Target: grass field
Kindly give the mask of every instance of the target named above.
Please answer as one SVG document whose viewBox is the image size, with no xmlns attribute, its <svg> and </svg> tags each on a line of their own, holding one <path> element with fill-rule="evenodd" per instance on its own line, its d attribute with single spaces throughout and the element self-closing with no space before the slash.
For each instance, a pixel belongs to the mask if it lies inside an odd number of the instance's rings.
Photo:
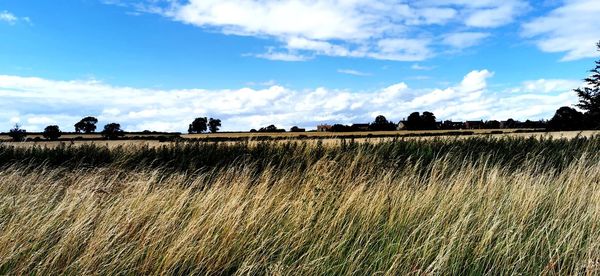
<svg viewBox="0 0 600 276">
<path fill-rule="evenodd" d="M 159 147 L 136 144 L 114 147 L 97 144 L 40 148 L 0 144 L 0 274 L 239 274 L 311 275 L 494 274 L 599 274 L 600 267 L 600 136 L 588 136 L 560 139 L 543 137 L 477 136 L 460 139 L 389 139 L 385 141 L 357 143 L 342 139 L 331 143 L 301 141 L 214 143 L 167 143 Z"/>
</svg>

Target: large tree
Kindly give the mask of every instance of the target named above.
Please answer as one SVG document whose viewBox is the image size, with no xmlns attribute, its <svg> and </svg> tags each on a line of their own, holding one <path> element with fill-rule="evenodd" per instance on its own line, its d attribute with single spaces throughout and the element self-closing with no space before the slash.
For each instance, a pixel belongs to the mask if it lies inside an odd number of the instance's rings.
<svg viewBox="0 0 600 276">
<path fill-rule="evenodd" d="M 564 106 L 557 110 L 554 116 L 549 122 L 549 127 L 554 130 L 578 130 L 584 128 L 584 115 L 580 112 L 573 108 Z"/>
<path fill-rule="evenodd" d="M 408 130 L 417 130 L 422 128 L 422 120 L 421 116 L 419 112 L 412 112 L 408 117 L 406 121 L 406 125 Z"/>
<path fill-rule="evenodd" d="M 89 116 L 84 118 L 74 125 L 76 133 L 80 133 L 82 132 L 87 133 L 91 133 L 95 131 L 96 129 L 96 124 L 98 123 L 98 119 L 94 117 Z"/>
<path fill-rule="evenodd" d="M 208 123 L 208 127 L 211 133 L 215 133 L 220 129 L 221 125 L 221 121 L 220 119 L 216 119 L 210 118 Z"/>
<path fill-rule="evenodd" d="M 120 124 L 116 123 L 111 123 L 104 126 L 104 130 L 102 132 L 102 136 L 106 138 L 107 139 L 112 139 L 110 140 L 116 139 L 125 135 L 124 131 L 121 128 Z"/>
<path fill-rule="evenodd" d="M 190 124 L 188 129 L 188 133 L 193 134 L 198 133 L 202 133 L 206 131 L 207 129 L 207 127 L 208 121 L 206 117 L 201 117 L 194 119 L 194 121 Z"/>
<path fill-rule="evenodd" d="M 421 117 L 422 129 L 431 130 L 437 129 L 436 116 L 431 112 L 426 111 L 422 113 Z"/>
<path fill-rule="evenodd" d="M 388 121 L 385 116 L 381 115 L 378 115 L 375 119 L 369 126 L 370 130 L 377 131 L 389 131 L 394 130 L 396 129 L 396 125 L 392 122 Z"/>
<path fill-rule="evenodd" d="M 590 71 L 591 75 L 584 79 L 586 86 L 578 88 L 574 90 L 577 94 L 579 98 L 579 102 L 576 106 L 585 111 L 586 126 L 594 128 L 600 128 L 600 59 L 595 62 L 595 68 Z M 598 51 L 600 51 L 600 41 L 597 44 Z"/>
</svg>

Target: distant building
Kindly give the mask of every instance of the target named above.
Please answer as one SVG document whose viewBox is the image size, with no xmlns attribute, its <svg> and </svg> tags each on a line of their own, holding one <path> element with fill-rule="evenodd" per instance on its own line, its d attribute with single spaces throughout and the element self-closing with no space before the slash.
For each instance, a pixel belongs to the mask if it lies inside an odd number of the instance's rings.
<svg viewBox="0 0 600 276">
<path fill-rule="evenodd" d="M 485 125 L 483 121 L 482 120 L 480 121 L 466 121 L 465 124 L 465 128 L 470 129 L 481 129 L 485 127 Z"/>
<path fill-rule="evenodd" d="M 324 124 L 322 125 L 318 125 L 317 127 L 317 131 L 320 132 L 326 132 L 331 131 L 332 126 L 330 125 Z"/>
<path fill-rule="evenodd" d="M 400 121 L 397 125 L 396 129 L 399 130 L 403 130 L 407 129 L 407 126 L 406 121 Z"/>
<path fill-rule="evenodd" d="M 466 128 L 464 122 L 456 122 L 449 120 L 445 120 L 438 125 L 438 128 L 444 130 L 458 130 Z"/>
</svg>

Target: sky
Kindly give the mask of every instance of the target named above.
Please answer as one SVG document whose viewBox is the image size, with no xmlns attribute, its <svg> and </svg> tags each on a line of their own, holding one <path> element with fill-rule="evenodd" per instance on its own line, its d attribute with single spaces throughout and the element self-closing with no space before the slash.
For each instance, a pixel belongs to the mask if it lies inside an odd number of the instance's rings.
<svg viewBox="0 0 600 276">
<path fill-rule="evenodd" d="M 221 118 L 224 131 L 245 131 L 273 124 L 284 129 L 295 125 L 313 129 L 319 124 L 371 122 L 379 113 L 394 121 L 399 121 L 414 111 L 432 111 L 439 120 L 549 119 L 558 107 L 574 105 L 578 100 L 571 90 L 579 86 L 600 55 L 595 45 L 600 39 L 600 1 L 596 0 L 320 0 L 0 0 L 0 131 L 6 131 L 17 123 L 29 131 L 39 131 L 48 125 L 59 125 L 63 131 L 72 131 L 75 123 L 84 116 L 97 116 L 100 125 L 117 121 L 126 130 L 184 131 L 195 117 Z"/>
</svg>

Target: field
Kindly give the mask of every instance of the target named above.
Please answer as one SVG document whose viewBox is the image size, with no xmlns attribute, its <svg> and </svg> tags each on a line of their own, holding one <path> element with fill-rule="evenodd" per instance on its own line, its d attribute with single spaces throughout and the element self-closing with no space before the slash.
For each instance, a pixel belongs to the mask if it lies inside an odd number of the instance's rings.
<svg viewBox="0 0 600 276">
<path fill-rule="evenodd" d="M 450 139 L 480 136 L 499 138 L 503 137 L 546 138 L 564 138 L 589 137 L 600 134 L 600 131 L 570 131 L 552 132 L 540 131 L 532 129 L 508 129 L 496 130 L 483 129 L 479 130 L 463 130 L 451 131 L 447 130 L 421 131 L 391 131 L 369 132 L 346 132 L 336 133 L 332 132 L 266 133 L 253 133 L 245 132 L 233 133 L 229 132 L 201 134 L 187 134 L 181 135 L 182 141 L 196 141 L 232 143 L 242 141 L 248 141 L 252 143 L 271 140 L 284 142 L 301 140 L 313 142 L 320 141 L 326 144 L 336 143 L 341 139 L 351 139 L 357 142 L 371 142 L 390 141 L 396 139 L 431 139 L 446 138 Z M 152 147 L 161 146 L 170 143 L 162 142 L 156 138 L 174 134 L 127 134 L 123 140 L 105 140 L 98 134 L 69 134 L 62 135 L 63 141 L 48 141 L 44 139 L 26 142 L 12 142 L 7 135 L 0 135 L 0 143 L 7 145 L 22 147 L 38 146 L 43 147 L 56 147 L 66 143 L 72 145 L 104 145 L 111 148 L 130 145 L 147 145 Z M 27 136 L 29 138 L 42 138 L 39 134 Z M 81 137 L 85 140 L 77 140 Z"/>
<path fill-rule="evenodd" d="M 51 147 L 17 146 L 6 142 L 0 146 L 0 274 L 188 274 L 217 275 L 246 274 L 305 275 L 502 274 L 599 274 L 600 267 L 600 136 L 570 134 L 562 138 L 558 134 L 526 137 L 517 135 L 471 136 L 460 139 L 437 137 L 422 139 L 392 138 L 357 142 L 351 139 L 268 141 L 216 143 L 198 142 L 163 143 L 155 146 L 139 143 L 110 146 L 99 143 L 74 145 L 62 144 Z"/>
<path fill-rule="evenodd" d="M 504 129 L 500 130 L 480 129 L 474 129 L 472 130 L 421 130 L 411 131 L 407 130 L 395 131 L 383 131 L 371 132 L 367 131 L 357 132 L 318 132 L 314 131 L 304 132 L 290 132 L 270 133 L 248 132 L 223 132 L 195 134 L 184 134 L 180 136 L 185 139 L 202 139 L 206 140 L 211 139 L 254 139 L 266 137 L 280 139 L 319 138 L 361 137 L 374 136 L 416 136 L 423 135 L 440 136 L 448 133 L 459 134 L 489 134 L 496 130 L 506 134 L 517 133 L 520 131 L 529 132 L 535 131 L 535 129 Z M 87 134 L 83 133 L 65 133 L 60 138 L 67 139 L 74 139 L 78 138 L 102 140 L 102 136 L 98 133 Z M 175 133 L 127 133 L 124 138 L 139 138 L 136 140 L 142 140 L 145 138 L 157 137 L 163 135 L 172 135 Z M 10 137 L 6 134 L 0 133 L 0 141 L 10 141 Z M 27 138 L 43 138 L 41 133 L 28 134 Z"/>
</svg>

